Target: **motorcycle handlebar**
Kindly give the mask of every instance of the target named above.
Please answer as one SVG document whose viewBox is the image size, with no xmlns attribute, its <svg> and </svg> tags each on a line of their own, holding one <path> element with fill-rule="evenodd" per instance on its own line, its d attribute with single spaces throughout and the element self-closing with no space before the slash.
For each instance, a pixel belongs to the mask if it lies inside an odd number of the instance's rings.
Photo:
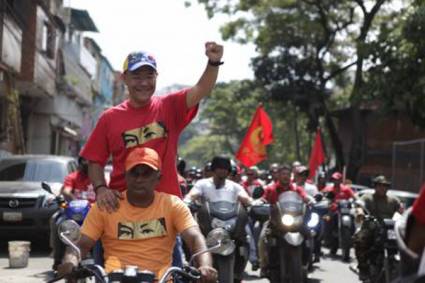
<svg viewBox="0 0 425 283">
<path fill-rule="evenodd" d="M 176 274 L 177 274 L 187 279 L 194 280 L 199 280 L 201 276 L 201 274 L 198 269 L 195 268 L 191 266 L 187 266 L 183 268 L 177 267 L 171 267 L 166 271 L 164 275 L 159 282 L 160 283 L 165 283 L 171 275 Z"/>
</svg>

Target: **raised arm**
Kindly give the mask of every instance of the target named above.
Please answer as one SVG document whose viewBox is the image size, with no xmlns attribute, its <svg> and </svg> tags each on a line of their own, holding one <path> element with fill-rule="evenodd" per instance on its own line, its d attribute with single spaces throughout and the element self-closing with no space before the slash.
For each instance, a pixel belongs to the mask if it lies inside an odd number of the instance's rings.
<svg viewBox="0 0 425 283">
<path fill-rule="evenodd" d="M 218 76 L 219 67 L 221 63 L 221 59 L 223 55 L 223 46 L 218 44 L 214 42 L 205 42 L 205 53 L 208 58 L 208 62 L 206 67 L 202 75 L 196 85 L 191 88 L 187 95 L 186 99 L 187 107 L 190 108 L 198 104 L 201 100 L 203 98 L 209 95 L 214 87 Z"/>
</svg>

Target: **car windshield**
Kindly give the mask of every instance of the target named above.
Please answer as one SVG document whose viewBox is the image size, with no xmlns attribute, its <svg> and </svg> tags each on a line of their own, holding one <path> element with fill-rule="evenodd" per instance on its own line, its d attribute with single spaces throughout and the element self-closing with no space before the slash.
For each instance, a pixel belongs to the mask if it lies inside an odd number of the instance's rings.
<svg viewBox="0 0 425 283">
<path fill-rule="evenodd" d="M 62 183 L 65 177 L 65 167 L 63 163 L 57 161 L 51 160 L 34 159 L 30 160 L 19 160 L 5 159 L 0 161 L 0 181 L 26 181 L 43 182 L 41 181 L 50 182 L 58 182 Z"/>
</svg>

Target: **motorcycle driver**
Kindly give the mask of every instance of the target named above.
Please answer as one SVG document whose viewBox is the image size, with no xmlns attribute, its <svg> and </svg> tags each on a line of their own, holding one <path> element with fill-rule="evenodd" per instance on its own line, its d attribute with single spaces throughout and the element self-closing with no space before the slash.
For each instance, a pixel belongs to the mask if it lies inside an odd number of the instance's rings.
<svg viewBox="0 0 425 283">
<path fill-rule="evenodd" d="M 243 204 L 247 206 L 251 204 L 252 200 L 250 196 L 245 191 L 242 186 L 228 179 L 228 176 L 231 170 L 231 166 L 230 159 L 225 157 L 217 156 L 213 158 L 211 165 L 211 169 L 213 173 L 212 177 L 199 180 L 194 186 L 190 192 L 186 195 L 185 200 L 186 202 L 190 202 L 198 200 L 205 199 L 213 202 L 222 199 L 230 200 L 231 199 L 238 199 Z"/>
<path fill-rule="evenodd" d="M 246 180 L 245 180 L 241 183 L 244 188 L 249 195 L 249 196 L 253 197 L 253 193 L 257 190 L 257 188 L 263 187 L 263 183 L 262 182 L 258 177 L 258 169 L 256 166 L 252 166 L 246 170 Z"/>
<path fill-rule="evenodd" d="M 262 197 L 260 201 L 274 205 L 277 201 L 280 194 L 286 191 L 294 191 L 298 193 L 306 203 L 310 203 L 311 200 L 306 193 L 303 188 L 295 184 L 291 183 L 291 167 L 287 165 L 281 165 L 279 168 L 279 177 L 277 182 L 273 185 L 267 186 Z M 261 272 L 264 276 L 267 272 L 268 266 L 268 259 L 267 250 L 265 242 L 266 241 L 266 237 L 272 233 L 272 228 L 273 224 L 269 221 L 265 223 L 265 224 L 261 232 L 258 247 Z"/>
<path fill-rule="evenodd" d="M 366 194 L 361 197 L 360 201 L 369 214 L 379 220 L 387 219 L 391 219 L 396 212 L 401 212 L 401 205 L 399 199 L 387 195 L 387 191 L 391 184 L 384 175 L 380 175 L 373 179 L 375 194 Z M 378 229 L 379 228 L 372 219 L 367 219 L 362 224 L 360 230 L 354 234 L 353 240 L 355 253 L 358 263 L 359 275 L 359 279 L 364 282 L 368 282 L 370 276 L 368 260 L 369 257 L 373 256 L 373 250 L 370 246 L 374 246 L 374 236 Z M 362 208 L 358 208 L 356 212 L 356 218 L 360 219 L 364 218 L 364 212 Z"/>
<path fill-rule="evenodd" d="M 64 180 L 64 184 L 61 192 L 67 201 L 70 201 L 76 199 L 86 199 L 93 203 L 95 202 L 96 196 L 91 182 L 88 175 L 88 161 L 82 157 L 78 157 L 78 166 L 77 170 L 73 172 L 66 176 Z"/>
<path fill-rule="evenodd" d="M 135 265 L 144 270 L 149 270 L 155 273 L 156 277 L 160 278 L 171 265 L 173 248 L 175 244 L 176 234 L 180 234 L 192 253 L 206 249 L 205 239 L 199 229 L 189 210 L 177 196 L 156 191 L 155 188 L 158 184 L 161 177 L 161 159 L 155 150 L 145 147 L 136 147 L 128 153 L 125 162 L 125 179 L 127 186 L 116 212 L 110 213 L 100 210 L 96 204 L 91 209 L 87 216 L 81 229 L 81 238 L 77 244 L 81 251 L 82 259 L 86 256 L 97 240 L 101 238 L 104 249 L 105 271 L 110 272 L 117 269 L 123 269 L 128 265 Z M 201 282 L 217 282 L 217 272 L 212 266 L 212 258 L 210 253 L 203 253 L 196 258 L 198 268 L 201 273 Z M 71 252 L 68 252 L 64 263 L 59 268 L 59 274 L 69 274 L 76 265 L 77 256 Z"/>
<path fill-rule="evenodd" d="M 330 245 L 330 255 L 335 257 L 338 247 L 337 241 L 333 241 L 330 236 L 334 230 L 334 229 L 338 229 L 338 222 L 336 213 L 338 206 L 339 201 L 344 200 L 356 199 L 355 195 L 351 188 L 343 184 L 342 185 L 343 177 L 340 172 L 336 172 L 332 174 L 331 179 L 332 184 L 326 186 L 323 191 L 327 197 L 332 200 L 329 210 L 330 210 L 330 219 L 325 227 L 325 239 L 331 240 Z M 349 261 L 349 258 L 344 258 L 343 261 Z"/>
</svg>

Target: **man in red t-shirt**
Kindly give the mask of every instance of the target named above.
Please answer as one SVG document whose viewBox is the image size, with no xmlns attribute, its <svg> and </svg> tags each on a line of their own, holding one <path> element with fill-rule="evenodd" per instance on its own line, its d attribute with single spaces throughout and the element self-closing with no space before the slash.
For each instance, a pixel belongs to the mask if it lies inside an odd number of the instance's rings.
<svg viewBox="0 0 425 283">
<path fill-rule="evenodd" d="M 276 203 L 280 194 L 286 191 L 294 191 L 298 193 L 307 203 L 310 201 L 305 191 L 302 187 L 298 186 L 294 183 L 291 183 L 291 168 L 286 165 L 282 165 L 279 170 L 278 180 L 265 188 L 264 193 L 262 199 L 266 202 L 272 204 Z"/>
<path fill-rule="evenodd" d="M 354 193 L 351 188 L 343 184 L 342 183 L 342 175 L 340 172 L 336 172 L 330 177 L 332 178 L 332 182 L 333 184 L 326 186 L 323 190 L 324 193 L 332 193 L 333 195 L 333 202 L 330 208 L 334 212 L 337 208 L 337 204 L 340 200 L 344 200 L 355 199 L 356 197 Z"/>
<path fill-rule="evenodd" d="M 123 73 L 122 77 L 129 91 L 129 99 L 118 105 L 103 112 L 96 126 L 82 151 L 81 155 L 90 161 L 89 168 L 89 175 L 94 185 L 97 196 L 97 203 L 100 209 L 112 212 L 117 209 L 120 192 L 125 189 L 124 170 L 124 163 L 128 150 L 137 146 L 149 147 L 155 149 L 159 154 L 163 163 L 163 175 L 155 190 L 181 196 L 178 183 L 176 165 L 177 145 L 180 133 L 196 114 L 198 102 L 211 93 L 217 79 L 219 67 L 223 53 L 223 47 L 213 42 L 206 42 L 205 47 L 205 53 L 208 59 L 207 65 L 197 84 L 191 88 L 183 90 L 164 96 L 153 96 L 156 87 L 157 67 L 154 57 L 146 52 L 130 53 L 124 63 Z M 108 187 L 104 179 L 103 168 L 110 155 L 112 155 L 113 169 L 110 182 Z"/>
<path fill-rule="evenodd" d="M 258 179 L 258 169 L 256 166 L 252 166 L 246 170 L 246 180 L 242 181 L 241 185 L 242 185 L 250 197 L 254 197 L 253 196 L 254 191 L 258 188 L 263 187 L 263 183 Z"/>
<path fill-rule="evenodd" d="M 294 183 L 291 182 L 291 167 L 287 165 L 281 165 L 278 170 L 277 180 L 265 188 L 264 193 L 261 199 L 264 202 L 266 202 L 272 205 L 276 204 L 280 194 L 287 191 L 294 191 L 298 193 L 306 203 L 312 202 L 302 187 L 298 186 Z M 260 236 L 258 243 L 258 250 L 261 272 L 263 274 L 265 274 L 268 267 L 268 256 L 265 242 L 268 233 L 269 235 L 273 225 L 271 222 L 266 222 L 263 227 Z"/>
<path fill-rule="evenodd" d="M 63 186 L 62 193 L 67 201 L 70 201 L 76 199 L 84 199 L 88 200 L 92 203 L 94 203 L 96 199 L 92 184 L 89 178 L 88 173 L 88 162 L 83 157 L 79 157 L 78 162 L 78 169 L 65 177 Z"/>
</svg>

